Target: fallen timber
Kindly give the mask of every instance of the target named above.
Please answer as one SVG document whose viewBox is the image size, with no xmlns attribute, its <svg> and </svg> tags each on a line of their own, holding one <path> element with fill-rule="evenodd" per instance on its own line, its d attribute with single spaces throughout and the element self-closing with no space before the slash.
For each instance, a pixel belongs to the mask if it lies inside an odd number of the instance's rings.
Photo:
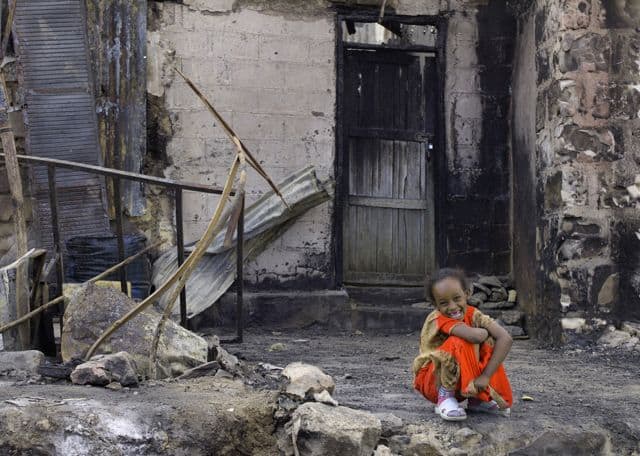
<svg viewBox="0 0 640 456">
<path fill-rule="evenodd" d="M 317 178 L 313 167 L 307 167 L 292 174 L 279 183 L 278 187 L 290 207 L 289 211 L 280 198 L 273 190 L 268 192 L 246 209 L 244 224 L 244 261 L 259 254 L 275 239 L 290 227 L 298 217 L 310 209 L 330 199 L 332 188 L 331 183 L 321 183 Z M 187 313 L 188 318 L 195 316 L 212 306 L 231 286 L 236 278 L 235 264 L 236 260 L 236 251 L 234 247 L 237 240 L 235 236 L 225 244 L 226 233 L 222 230 L 216 236 L 207 250 L 205 255 L 187 282 L 190 292 Z M 156 287 L 165 282 L 169 276 L 175 272 L 178 266 L 177 253 L 172 249 L 161 255 L 154 264 L 152 281 Z M 184 246 L 187 251 L 193 250 L 194 245 Z M 160 300 L 160 306 L 165 307 L 164 301 Z M 175 311 L 173 317 L 178 315 Z"/>
</svg>

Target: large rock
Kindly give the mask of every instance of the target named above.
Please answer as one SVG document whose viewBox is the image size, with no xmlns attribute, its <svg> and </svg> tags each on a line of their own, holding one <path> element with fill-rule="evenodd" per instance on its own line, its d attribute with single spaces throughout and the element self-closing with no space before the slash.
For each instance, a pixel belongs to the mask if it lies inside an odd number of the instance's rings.
<svg viewBox="0 0 640 456">
<path fill-rule="evenodd" d="M 44 362 L 44 354 L 39 351 L 33 350 L 28 350 L 26 351 L 4 352 L 0 352 L 0 375 L 37 375 L 39 366 Z"/>
<path fill-rule="evenodd" d="M 303 399 L 309 394 L 320 393 L 326 389 L 331 395 L 335 389 L 335 384 L 332 377 L 322 372 L 318 367 L 300 362 L 294 362 L 285 367 L 281 375 L 289 379 L 289 383 L 286 388 L 285 392 Z"/>
<path fill-rule="evenodd" d="M 136 303 L 124 294 L 114 289 L 98 287 L 88 283 L 73 293 L 65 310 L 61 345 L 62 357 L 65 362 L 75 358 L 81 358 L 104 330 L 134 307 Z M 172 322 L 168 321 L 161 337 L 158 352 L 158 368 L 157 373 L 159 377 L 176 376 L 207 361 L 208 345 L 204 339 Z M 149 354 L 154 331 L 161 315 L 149 308 L 141 313 L 121 327 L 98 349 L 98 353 L 111 353 L 126 351 L 134 358 L 140 376 L 148 378 L 150 370 Z"/>
<path fill-rule="evenodd" d="M 296 454 L 308 456 L 334 456 L 338 455 L 361 456 L 370 456 L 376 447 L 381 433 L 381 425 L 380 420 L 370 413 L 339 406 L 335 407 L 319 403 L 305 403 L 295 411 L 286 427 L 286 433 L 279 443 L 282 452 L 288 456 Z"/>
<path fill-rule="evenodd" d="M 94 356 L 91 360 L 85 363 L 78 365 L 71 374 L 71 379 L 73 383 L 82 385 L 87 384 L 103 386 L 113 382 L 119 383 L 123 386 L 134 386 L 138 384 L 137 370 L 135 362 L 131 356 L 126 352 L 120 352 L 115 354 Z"/>
</svg>

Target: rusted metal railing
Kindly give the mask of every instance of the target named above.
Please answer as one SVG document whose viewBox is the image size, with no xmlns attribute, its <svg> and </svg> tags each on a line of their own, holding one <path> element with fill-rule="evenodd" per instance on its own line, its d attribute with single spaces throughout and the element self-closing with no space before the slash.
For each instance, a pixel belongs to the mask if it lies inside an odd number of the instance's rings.
<svg viewBox="0 0 640 456">
<path fill-rule="evenodd" d="M 64 281 L 64 274 L 62 252 L 64 239 L 61 231 L 58 210 L 57 191 L 55 181 L 57 168 L 63 168 L 105 176 L 105 182 L 111 178 L 114 191 L 114 207 L 116 219 L 116 232 L 118 251 L 118 257 L 120 262 L 125 260 L 122 211 L 120 195 L 120 183 L 122 179 L 165 187 L 172 190 L 175 202 L 176 218 L 176 245 L 179 267 L 184 261 L 183 202 L 183 190 L 222 195 L 222 188 L 178 181 L 109 168 L 56 159 L 23 155 L 16 155 L 19 162 L 28 163 L 38 166 L 46 166 L 48 170 L 48 182 L 53 242 L 57 253 L 56 264 L 56 272 L 57 294 L 62 296 L 62 289 Z M 237 317 L 237 336 L 233 341 L 242 341 L 243 331 L 243 260 L 244 200 L 237 227 L 237 277 L 236 281 Z M 180 295 L 180 322 L 183 327 L 187 327 L 187 291 L 185 286 Z M 126 268 L 119 269 L 121 288 L 122 292 L 127 293 L 127 283 Z M 0 153 L 0 158 L 4 159 L 5 154 Z"/>
</svg>

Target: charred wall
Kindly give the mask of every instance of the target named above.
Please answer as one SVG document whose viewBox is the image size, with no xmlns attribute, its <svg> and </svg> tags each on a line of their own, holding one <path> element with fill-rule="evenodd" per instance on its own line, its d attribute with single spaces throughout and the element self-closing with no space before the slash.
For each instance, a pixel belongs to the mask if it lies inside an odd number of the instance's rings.
<svg viewBox="0 0 640 456">
<path fill-rule="evenodd" d="M 631 2 L 613 2 L 594 0 L 541 0 L 530 6 L 520 18 L 519 49 L 535 43 L 535 56 L 519 57 L 514 78 L 518 82 L 514 98 L 514 217 L 531 206 L 531 196 L 523 180 L 534 176 L 535 198 L 535 238 L 529 227 L 514 226 L 514 266 L 519 289 L 535 301 L 528 306 L 539 336 L 560 320 L 564 328 L 586 332 L 596 330 L 608 321 L 613 322 L 638 314 L 638 258 L 634 253 L 638 248 L 638 217 L 634 214 L 640 194 L 636 182 L 639 169 L 637 133 L 640 98 L 638 90 L 638 12 Z M 531 96 L 524 93 L 524 85 L 533 86 L 527 75 L 535 63 L 535 121 L 522 113 L 531 108 Z M 551 330 L 549 340 L 560 342 L 560 331 Z M 535 126 L 535 148 L 530 143 L 532 122 Z M 535 278 L 526 272 L 527 267 L 537 270 Z M 535 239 L 535 257 L 529 247 Z M 520 132 L 521 126 L 528 129 L 526 136 Z"/>
<path fill-rule="evenodd" d="M 483 6 L 452 13 L 449 22 L 445 103 L 447 107 L 448 137 L 445 214 L 447 239 L 446 264 L 462 267 L 470 272 L 489 274 L 508 274 L 511 270 L 510 187 L 510 99 L 513 52 L 516 24 L 515 19 L 502 1 L 494 0 Z"/>
</svg>

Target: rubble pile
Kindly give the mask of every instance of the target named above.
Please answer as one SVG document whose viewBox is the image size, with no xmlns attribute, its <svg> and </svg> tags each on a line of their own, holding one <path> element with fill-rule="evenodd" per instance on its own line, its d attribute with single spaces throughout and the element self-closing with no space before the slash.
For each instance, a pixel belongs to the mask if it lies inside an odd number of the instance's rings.
<svg viewBox="0 0 640 456">
<path fill-rule="evenodd" d="M 512 337 L 521 337 L 526 335 L 524 313 L 517 309 L 517 294 L 516 290 L 510 287 L 507 280 L 502 280 L 494 276 L 480 276 L 472 283 L 472 294 L 467 302 L 473 306 L 478 308 L 484 313 L 495 319 L 507 330 Z"/>
</svg>

